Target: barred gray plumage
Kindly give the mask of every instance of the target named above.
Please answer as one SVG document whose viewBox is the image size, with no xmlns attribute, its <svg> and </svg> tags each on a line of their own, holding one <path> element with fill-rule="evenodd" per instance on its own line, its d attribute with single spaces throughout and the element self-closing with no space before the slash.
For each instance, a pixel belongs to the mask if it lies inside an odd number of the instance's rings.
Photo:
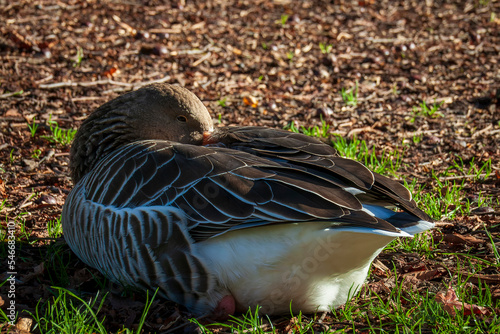
<svg viewBox="0 0 500 334">
<path fill-rule="evenodd" d="M 433 227 L 431 218 L 417 207 L 409 191 L 398 182 L 370 171 L 360 163 L 339 157 L 335 149 L 313 138 L 281 130 L 259 127 L 231 127 L 214 129 L 207 110 L 196 96 L 183 88 L 166 84 L 154 84 L 124 95 L 101 106 L 85 120 L 76 137 L 71 150 L 71 169 L 75 187 L 66 200 L 62 217 L 65 238 L 72 249 L 82 260 L 115 282 L 145 290 L 159 289 L 161 296 L 184 305 L 197 315 L 217 311 L 229 313 L 259 304 L 266 313 L 286 313 L 290 309 L 310 312 L 340 305 L 363 283 L 372 260 L 388 242 L 399 236 L 409 236 Z"/>
</svg>

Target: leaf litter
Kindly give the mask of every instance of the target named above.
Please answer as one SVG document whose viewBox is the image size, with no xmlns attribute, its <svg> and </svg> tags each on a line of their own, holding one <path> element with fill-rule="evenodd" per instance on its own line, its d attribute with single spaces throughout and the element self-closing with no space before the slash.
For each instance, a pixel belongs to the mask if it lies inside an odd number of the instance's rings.
<svg viewBox="0 0 500 334">
<path fill-rule="evenodd" d="M 432 292 L 446 312 L 486 318 L 499 313 L 498 309 L 463 302 L 456 289 L 460 277 L 465 277 L 470 292 L 489 289 L 495 306 L 500 296 L 500 277 L 498 256 L 500 217 L 500 135 L 499 2 L 491 1 L 408 2 L 374 1 L 345 2 L 289 1 L 135 1 L 124 3 L 105 1 L 19 1 L 12 3 L 2 0 L 0 8 L 0 130 L 0 223 L 5 232 L 10 221 L 16 222 L 17 262 L 16 304 L 19 312 L 18 332 L 32 332 L 34 323 L 26 310 L 34 314 L 37 304 L 51 300 L 56 286 L 78 291 L 82 297 L 106 296 L 100 313 L 108 330 L 116 333 L 124 326 L 138 326 L 146 296 L 109 285 L 98 271 L 82 264 L 71 252 L 61 237 L 50 237 L 47 225 L 58 218 L 72 183 L 68 176 L 68 146 L 43 139 L 51 136 L 51 120 L 62 129 L 76 129 L 87 115 L 98 106 L 124 92 L 152 82 L 169 82 L 185 86 L 197 94 L 222 125 L 261 125 L 282 128 L 291 123 L 309 128 L 326 121 L 332 131 L 342 136 L 366 141 L 376 152 L 405 151 L 399 178 L 416 179 L 422 193 L 436 191 L 439 182 L 456 181 L 462 186 L 465 200 L 455 204 L 442 203 L 438 209 L 443 216 L 431 234 L 430 256 L 389 248 L 378 257 L 359 298 L 373 298 L 373 292 L 389 302 L 392 291 L 400 285 L 413 293 Z M 156 298 L 144 325 L 145 332 L 184 332 L 192 329 L 186 309 Z M 316 322 L 314 314 L 301 316 L 313 322 L 313 331 L 366 325 L 358 318 L 347 324 L 325 313 Z M 466 166 L 472 162 L 479 166 L 491 159 L 492 174 L 473 177 L 455 167 L 458 156 Z M 271 317 L 278 331 L 291 332 L 301 326 L 296 317 Z M 352 92 L 357 87 L 356 102 L 346 104 L 341 92 Z M 470 204 L 471 215 L 446 215 Z M 446 196 L 455 186 L 445 186 L 433 196 Z M 6 308 L 7 285 L 0 286 L 0 297 Z M 6 261 L 1 261 L 1 280 L 8 279 Z M 33 137 L 27 125 L 34 122 L 39 126 Z M 440 105 L 438 112 L 432 112 L 432 105 Z M 2 333 L 14 328 L 2 325 Z M 493 199 L 482 204 L 482 197 Z M 220 334 L 226 329 L 214 327 Z"/>
</svg>

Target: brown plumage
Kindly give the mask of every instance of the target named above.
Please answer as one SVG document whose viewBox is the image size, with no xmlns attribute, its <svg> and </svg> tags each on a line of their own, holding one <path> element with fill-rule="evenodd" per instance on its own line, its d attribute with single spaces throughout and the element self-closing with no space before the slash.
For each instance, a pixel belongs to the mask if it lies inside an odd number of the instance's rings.
<svg viewBox="0 0 500 334">
<path fill-rule="evenodd" d="M 101 106 L 85 120 L 76 137 L 71 152 L 71 170 L 76 186 L 67 199 L 63 212 L 63 228 L 68 243 L 78 256 L 113 280 L 142 289 L 159 289 L 162 296 L 180 303 L 197 313 L 205 313 L 221 308 L 228 312 L 260 304 L 268 314 L 288 311 L 290 300 L 294 300 L 293 309 L 308 312 L 344 303 L 352 285 L 356 287 L 362 283 L 372 260 L 389 240 L 399 236 L 409 236 L 432 227 L 431 219 L 417 207 L 408 190 L 396 181 L 372 172 L 360 163 L 340 157 L 333 148 L 313 138 L 285 131 L 260 127 L 234 127 L 214 129 L 207 110 L 195 95 L 182 88 L 158 83 L 124 95 Z M 305 276 L 299 274 L 305 263 L 313 259 L 322 266 Z M 319 257 L 318 245 L 325 245 L 329 257 Z M 276 290 L 284 297 L 275 301 Z"/>
</svg>

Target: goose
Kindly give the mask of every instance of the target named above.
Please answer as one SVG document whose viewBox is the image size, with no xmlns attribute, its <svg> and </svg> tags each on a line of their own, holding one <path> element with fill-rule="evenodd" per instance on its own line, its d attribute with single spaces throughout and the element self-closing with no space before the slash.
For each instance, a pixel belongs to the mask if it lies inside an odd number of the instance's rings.
<svg viewBox="0 0 500 334">
<path fill-rule="evenodd" d="M 72 251 L 86 264 L 97 269 L 112 281 L 144 291 L 158 291 L 162 297 L 185 306 L 194 315 L 241 312 L 257 306 L 267 314 L 326 311 L 344 304 L 364 283 L 373 260 L 389 242 L 399 237 L 408 237 L 434 227 L 432 219 L 417 207 L 410 192 L 398 182 L 371 171 L 361 163 L 339 156 L 334 148 L 314 138 L 280 129 L 238 126 L 214 128 L 209 112 L 195 94 L 179 86 L 163 83 L 148 85 L 103 104 L 87 117 L 77 132 L 71 147 L 69 169 L 75 185 L 65 201 L 62 216 L 64 236 Z"/>
</svg>

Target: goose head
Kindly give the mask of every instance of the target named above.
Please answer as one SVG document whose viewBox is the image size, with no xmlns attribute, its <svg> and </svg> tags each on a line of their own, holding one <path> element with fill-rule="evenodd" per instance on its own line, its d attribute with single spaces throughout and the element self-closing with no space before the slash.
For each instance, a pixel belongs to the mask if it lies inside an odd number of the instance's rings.
<svg viewBox="0 0 500 334">
<path fill-rule="evenodd" d="M 213 131 L 213 122 L 209 113 L 206 108 L 196 95 L 184 88 L 162 83 L 149 85 L 132 92 L 127 93 L 103 105 L 94 111 L 82 124 L 75 136 L 70 153 L 70 172 L 75 183 L 91 170 L 100 159 L 118 147 L 140 140 L 166 140 L 189 144 L 201 144 L 204 133 Z"/>
</svg>

